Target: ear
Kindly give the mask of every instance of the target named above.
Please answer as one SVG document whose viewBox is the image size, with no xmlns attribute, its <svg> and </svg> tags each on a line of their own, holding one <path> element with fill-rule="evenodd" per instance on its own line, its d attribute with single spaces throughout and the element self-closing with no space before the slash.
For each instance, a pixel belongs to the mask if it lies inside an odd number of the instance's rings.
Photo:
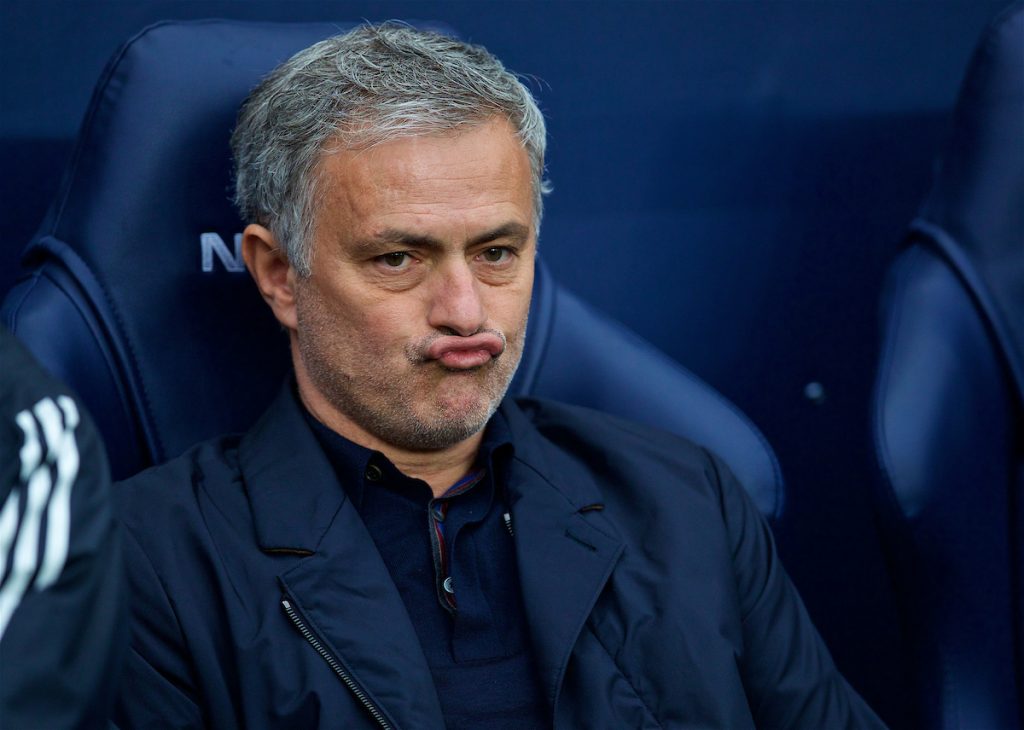
<svg viewBox="0 0 1024 730">
<path fill-rule="evenodd" d="M 245 263 L 261 294 L 282 326 L 294 332 L 297 327 L 294 284 L 297 274 L 292 268 L 285 255 L 280 249 L 272 232 L 263 226 L 256 224 L 250 224 L 244 229 L 242 237 L 242 253 Z"/>
</svg>

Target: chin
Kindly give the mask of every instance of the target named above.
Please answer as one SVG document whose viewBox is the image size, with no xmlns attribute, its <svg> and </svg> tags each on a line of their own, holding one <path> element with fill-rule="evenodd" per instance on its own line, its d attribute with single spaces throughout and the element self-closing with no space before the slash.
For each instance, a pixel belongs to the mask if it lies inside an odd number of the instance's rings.
<svg viewBox="0 0 1024 730">
<path fill-rule="evenodd" d="M 488 419 L 456 420 L 458 419 L 433 420 L 429 422 L 420 421 L 400 430 L 394 430 L 384 435 L 384 440 L 394 445 L 412 451 L 435 451 L 450 448 L 477 434 L 487 423 Z"/>
<path fill-rule="evenodd" d="M 506 389 L 482 388 L 479 383 L 464 382 L 462 388 L 455 387 L 437 395 L 430 409 L 431 414 L 427 414 L 427 420 L 432 415 L 440 422 L 470 422 L 477 421 L 484 425 L 501 402 Z"/>
<path fill-rule="evenodd" d="M 451 447 L 479 433 L 487 424 L 501 400 L 481 398 L 478 391 L 473 398 L 452 399 L 437 401 L 429 414 L 421 414 L 399 438 L 405 442 L 404 447 L 420 450 L 433 450 Z"/>
<path fill-rule="evenodd" d="M 467 433 L 467 437 L 475 433 L 484 427 L 497 407 L 497 402 L 492 403 L 488 401 L 440 408 L 440 415 L 432 419 L 426 419 L 424 424 L 427 429 L 453 432 L 462 431 Z"/>
</svg>

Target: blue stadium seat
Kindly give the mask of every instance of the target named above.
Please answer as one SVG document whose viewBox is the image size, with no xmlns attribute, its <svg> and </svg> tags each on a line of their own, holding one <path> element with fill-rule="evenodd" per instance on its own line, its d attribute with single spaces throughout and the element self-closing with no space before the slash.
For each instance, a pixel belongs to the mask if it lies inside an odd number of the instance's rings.
<svg viewBox="0 0 1024 730">
<path fill-rule="evenodd" d="M 1024 376 L 1024 4 L 1017 3 L 994 21 L 979 44 L 961 88 L 951 137 L 931 192 L 906 239 L 906 249 L 892 268 L 883 309 L 884 342 L 874 401 L 874 438 L 881 471 L 880 508 L 911 644 L 919 727 L 928 729 L 1019 728 L 1022 722 L 1024 638 L 1024 456 L 1022 452 Z"/>
<path fill-rule="evenodd" d="M 246 428 L 273 397 L 288 367 L 287 342 L 242 267 L 235 236 L 243 228 L 229 200 L 230 170 L 228 139 L 239 104 L 259 77 L 300 48 L 343 28 L 335 24 L 275 24 L 225 21 L 165 22 L 140 32 L 116 54 L 98 83 L 59 195 L 22 261 L 30 273 L 4 299 L 2 318 L 43 363 L 81 393 L 106 439 L 115 476 L 123 477 L 175 455 L 202 438 Z M 676 431 L 709 447 L 727 460 L 766 515 L 778 519 L 783 507 L 783 484 L 774 454 L 759 433 L 739 411 L 690 373 L 562 288 L 540 263 L 523 362 L 512 390 L 599 408 Z"/>
</svg>

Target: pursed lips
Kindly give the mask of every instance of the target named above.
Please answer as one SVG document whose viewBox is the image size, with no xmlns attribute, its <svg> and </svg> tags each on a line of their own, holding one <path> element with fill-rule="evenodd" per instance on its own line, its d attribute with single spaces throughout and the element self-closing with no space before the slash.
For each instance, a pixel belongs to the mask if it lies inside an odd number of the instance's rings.
<svg viewBox="0 0 1024 730">
<path fill-rule="evenodd" d="M 489 330 L 468 336 L 441 336 L 432 340 L 423 353 L 423 360 L 433 360 L 447 368 L 461 370 L 476 368 L 501 355 L 505 347 L 505 340 L 497 331 Z"/>
</svg>

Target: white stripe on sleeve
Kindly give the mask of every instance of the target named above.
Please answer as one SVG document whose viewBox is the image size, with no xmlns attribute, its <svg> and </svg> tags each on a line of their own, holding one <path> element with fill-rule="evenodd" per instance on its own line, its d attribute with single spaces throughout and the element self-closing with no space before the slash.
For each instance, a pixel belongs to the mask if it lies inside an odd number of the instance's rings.
<svg viewBox="0 0 1024 730">
<path fill-rule="evenodd" d="M 27 409 L 18 413 L 15 417 L 15 421 L 25 435 L 25 439 L 19 454 L 21 462 L 20 480 L 26 484 L 30 476 L 38 467 L 43 457 L 43 450 L 39 439 L 35 420 Z"/>
<path fill-rule="evenodd" d="M 79 422 L 79 413 L 74 401 L 66 396 L 59 396 L 58 401 L 64 417 L 64 430 L 60 432 L 59 444 L 50 444 L 50 452 L 56 460 L 57 476 L 53 495 L 47 510 L 46 543 L 41 567 L 35 582 L 36 589 L 43 590 L 54 583 L 63 569 L 68 555 L 70 539 L 70 503 L 72 488 L 79 471 L 80 458 L 75 435 L 75 430 Z M 36 416 L 41 416 L 39 410 L 42 403 L 37 405 Z"/>
<path fill-rule="evenodd" d="M 9 494 L 0 513 L 0 584 L 2 584 L 7 568 L 8 560 L 18 526 L 18 512 L 20 501 L 20 491 L 14 488 Z"/>
</svg>

